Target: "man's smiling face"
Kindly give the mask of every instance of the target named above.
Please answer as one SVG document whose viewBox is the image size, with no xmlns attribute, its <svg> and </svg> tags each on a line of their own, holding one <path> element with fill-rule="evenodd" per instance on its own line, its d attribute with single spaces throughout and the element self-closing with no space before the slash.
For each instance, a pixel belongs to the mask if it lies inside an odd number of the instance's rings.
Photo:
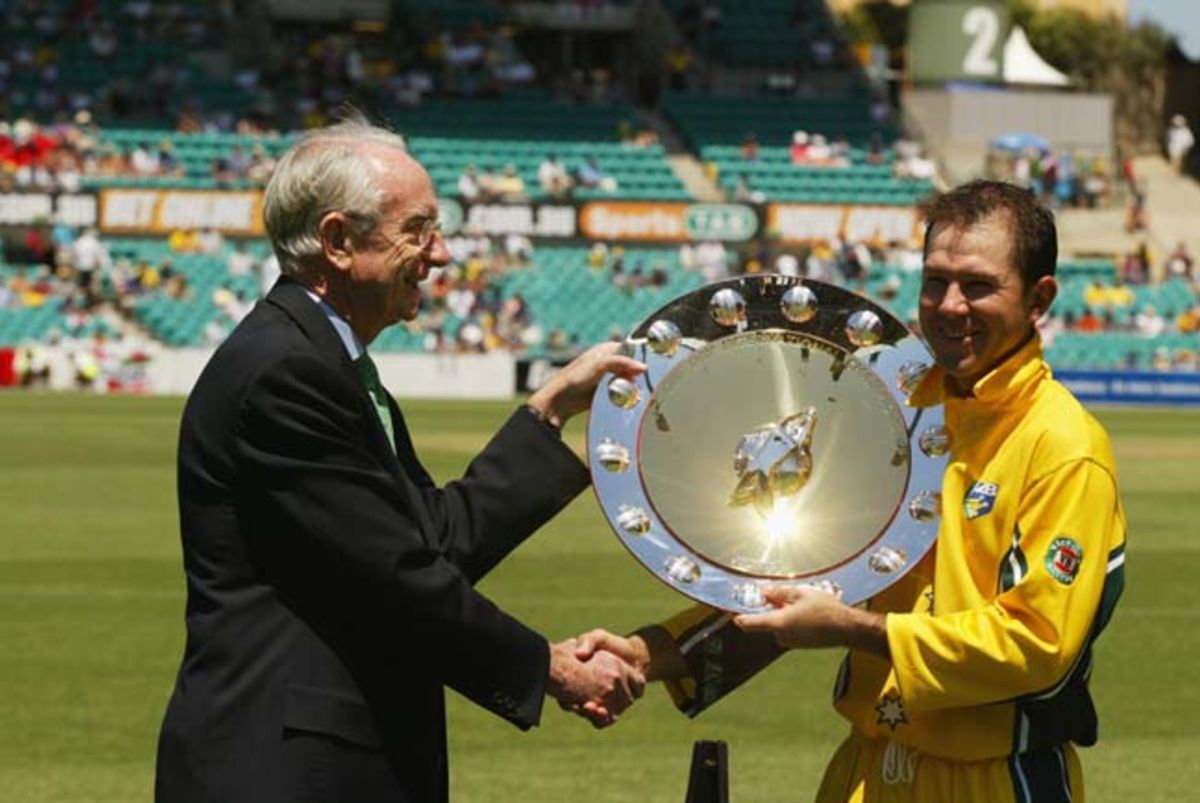
<svg viewBox="0 0 1200 803">
<path fill-rule="evenodd" d="M 1048 305 L 1040 285 L 1047 282 L 1052 300 L 1054 280 L 1047 276 L 1039 280 L 1036 288 L 1025 288 L 1019 268 L 1013 264 L 1012 235 L 1006 213 L 994 213 L 965 228 L 942 224 L 930 232 L 921 285 L 919 315 L 925 338 L 955 391 L 967 395 L 976 381 L 997 366 L 1021 346 Z"/>
</svg>

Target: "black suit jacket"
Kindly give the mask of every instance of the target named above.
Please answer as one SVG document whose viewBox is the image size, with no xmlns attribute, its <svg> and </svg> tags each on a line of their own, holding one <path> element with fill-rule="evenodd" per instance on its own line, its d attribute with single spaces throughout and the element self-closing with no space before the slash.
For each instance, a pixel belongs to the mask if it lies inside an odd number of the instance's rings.
<svg viewBox="0 0 1200 803">
<path fill-rule="evenodd" d="M 161 803 L 221 803 L 326 800 L 339 803 L 446 800 L 447 782 L 443 686 L 450 687 L 523 729 L 539 720 L 548 666 L 548 643 L 472 589 L 474 583 L 587 485 L 585 467 L 551 430 L 524 409 L 514 414 L 458 481 L 438 490 L 418 461 L 398 408 L 393 404 L 397 450 L 390 448 L 374 407 L 335 330 L 299 284 L 283 279 L 234 331 L 203 370 L 183 413 L 178 454 L 178 490 L 187 591 L 185 656 L 163 722 L 158 748 L 156 798 Z"/>
</svg>

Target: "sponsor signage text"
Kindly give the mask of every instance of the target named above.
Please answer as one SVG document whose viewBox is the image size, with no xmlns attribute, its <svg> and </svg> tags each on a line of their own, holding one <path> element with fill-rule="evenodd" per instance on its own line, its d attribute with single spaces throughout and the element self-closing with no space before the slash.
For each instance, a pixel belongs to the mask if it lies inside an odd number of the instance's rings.
<svg viewBox="0 0 1200 803">
<path fill-rule="evenodd" d="M 252 235 L 262 236 L 264 232 L 261 215 L 262 193 L 257 191 L 204 191 L 137 189 L 106 189 L 100 193 L 100 226 L 103 231 L 134 233 L 167 234 L 176 230 L 213 228 L 227 234 Z"/>
<path fill-rule="evenodd" d="M 77 227 L 90 227 L 96 225 L 96 199 L 93 195 L 74 194 L 22 193 L 0 193 L 0 225 L 28 225 L 40 222 L 61 223 Z"/>
<path fill-rule="evenodd" d="M 919 217 L 914 207 L 772 204 L 767 208 L 767 232 L 785 242 L 809 242 L 848 239 L 859 241 L 881 240 L 885 242 L 904 241 L 922 236 Z"/>
</svg>

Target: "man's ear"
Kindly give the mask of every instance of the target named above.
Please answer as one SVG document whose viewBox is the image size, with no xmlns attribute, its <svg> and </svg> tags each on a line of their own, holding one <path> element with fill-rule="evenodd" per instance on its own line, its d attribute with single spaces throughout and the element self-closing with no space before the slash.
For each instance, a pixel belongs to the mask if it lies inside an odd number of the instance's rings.
<svg viewBox="0 0 1200 803">
<path fill-rule="evenodd" d="M 1036 323 L 1050 308 L 1057 295 L 1058 289 L 1056 279 L 1052 276 L 1042 276 L 1036 281 L 1029 294 L 1031 305 L 1030 303 L 1031 322 Z"/>
<path fill-rule="evenodd" d="M 339 270 L 346 270 L 350 269 L 353 252 L 353 244 L 351 240 L 351 233 L 350 222 L 345 214 L 339 211 L 333 211 L 325 214 L 318 224 L 318 234 L 322 247 L 322 251 L 327 263 Z"/>
</svg>

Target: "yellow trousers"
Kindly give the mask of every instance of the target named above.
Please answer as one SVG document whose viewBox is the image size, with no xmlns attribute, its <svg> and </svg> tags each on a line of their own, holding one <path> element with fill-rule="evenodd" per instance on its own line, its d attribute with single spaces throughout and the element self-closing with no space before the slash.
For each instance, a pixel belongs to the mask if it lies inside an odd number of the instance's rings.
<svg viewBox="0 0 1200 803">
<path fill-rule="evenodd" d="M 1074 748 L 1070 745 L 976 762 L 949 761 L 924 755 L 899 743 L 868 739 L 855 731 L 840 746 L 828 766 L 815 803 L 1084 803 L 1084 790 L 1080 764 Z"/>
</svg>

